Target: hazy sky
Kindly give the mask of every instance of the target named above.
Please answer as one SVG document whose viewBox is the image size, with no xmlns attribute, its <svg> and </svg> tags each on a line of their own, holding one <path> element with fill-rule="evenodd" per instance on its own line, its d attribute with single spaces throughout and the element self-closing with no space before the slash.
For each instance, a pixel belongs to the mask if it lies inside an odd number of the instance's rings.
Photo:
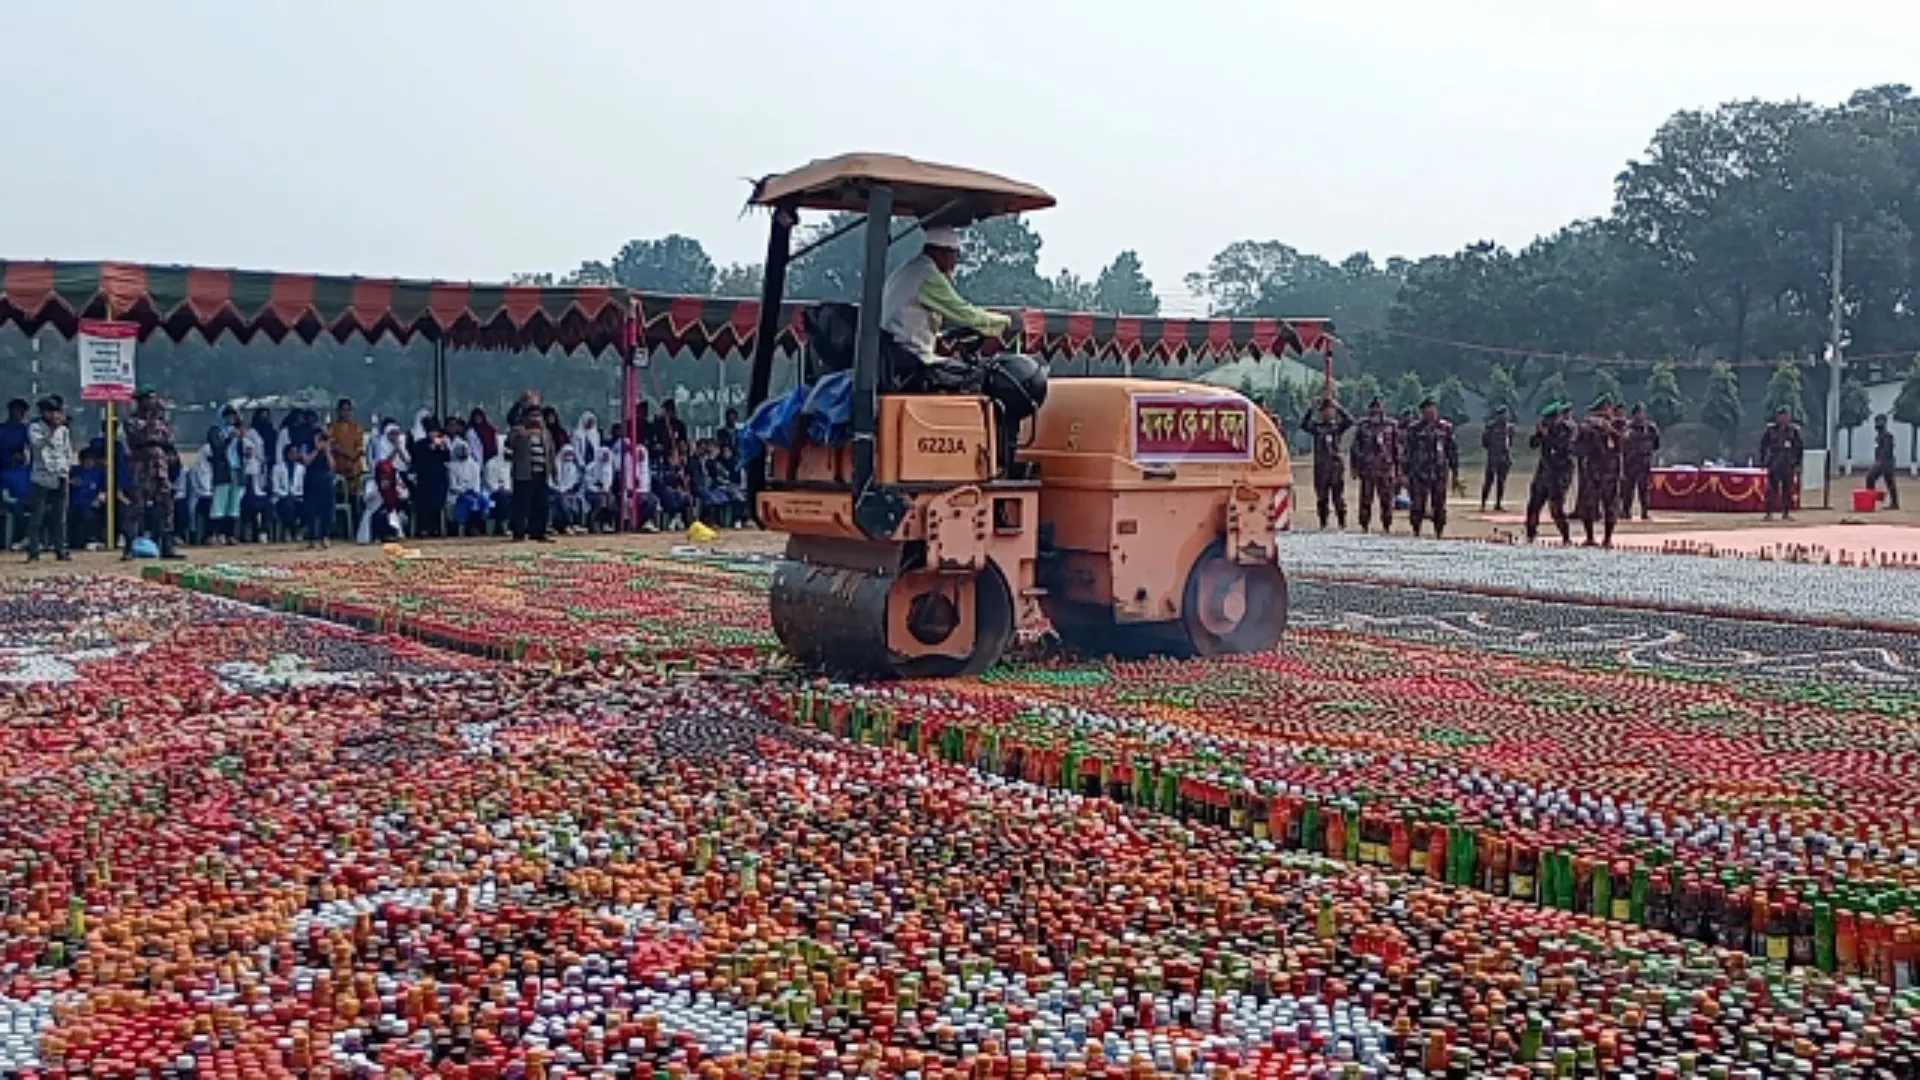
<svg viewBox="0 0 1920 1080">
<path fill-rule="evenodd" d="M 1284 0 L 968 0 L 958 3 L 814 0 L 119 0 L 0 1 L 0 89 L 14 132 L 0 160 L 0 257 L 90 258 L 483 279 L 609 256 L 623 239 L 679 231 L 699 237 L 719 261 L 758 259 L 763 225 L 741 215 L 743 179 L 851 149 L 885 150 L 994 169 L 1053 190 L 1062 205 L 1039 216 L 1045 268 L 1093 273 L 1121 247 L 1134 247 L 1164 289 L 1234 238 L 1278 238 L 1319 253 L 1428 254 L 1487 237 L 1513 244 L 1608 206 L 1612 178 L 1671 111 L 1750 96 L 1838 100 L 1858 86 L 1920 80 L 1920 3 L 1858 0 L 1610 0 L 1291 2 Z"/>
</svg>

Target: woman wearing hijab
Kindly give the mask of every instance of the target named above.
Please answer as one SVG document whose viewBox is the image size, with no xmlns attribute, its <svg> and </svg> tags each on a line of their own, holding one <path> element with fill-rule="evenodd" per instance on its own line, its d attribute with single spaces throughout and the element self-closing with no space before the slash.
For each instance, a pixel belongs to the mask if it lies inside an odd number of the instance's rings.
<svg viewBox="0 0 1920 1080">
<path fill-rule="evenodd" d="M 499 455 L 499 436 L 483 409 L 476 407 L 471 412 L 468 419 L 467 439 L 474 460 L 484 465 Z"/>
<path fill-rule="evenodd" d="M 413 530 L 416 537 L 440 537 L 444 535 L 444 524 L 449 488 L 449 466 L 451 458 L 448 439 L 437 420 L 429 413 L 417 420 L 414 440 L 409 448 L 415 477 L 413 510 L 414 514 Z"/>
<path fill-rule="evenodd" d="M 237 409 L 229 406 L 222 410 L 219 421 L 208 430 L 205 461 L 210 477 L 210 525 L 207 542 L 217 545 L 232 545 L 236 540 L 243 493 L 242 456 L 243 431 Z"/>
<path fill-rule="evenodd" d="M 356 538 L 360 543 L 370 543 L 405 534 L 400 514 L 407 492 L 404 482 L 405 471 L 409 464 L 406 456 L 404 436 L 397 422 L 388 421 L 383 431 L 369 442 L 370 468 L 363 487 L 363 512 Z"/>
<path fill-rule="evenodd" d="M 585 493 L 587 512 L 587 528 L 590 533 L 602 530 L 613 531 L 617 523 L 614 511 L 615 467 L 615 452 L 611 446 L 601 446 L 594 460 L 586 468 Z"/>
<path fill-rule="evenodd" d="M 448 513 L 458 535 L 475 535 L 482 531 L 490 509 L 490 502 L 484 489 L 481 463 L 473 458 L 466 440 L 451 441 L 451 457 L 448 467 Z"/>
<path fill-rule="evenodd" d="M 274 509 L 285 535 L 290 538 L 297 535 L 304 518 L 305 464 L 297 448 L 290 448 L 272 468 L 270 490 Z"/>
<path fill-rule="evenodd" d="M 264 542 L 267 536 L 272 500 L 269 494 L 269 468 L 257 449 L 260 444 L 251 431 L 241 442 L 243 484 L 240 512 L 242 537 L 252 542 Z"/>
<path fill-rule="evenodd" d="M 542 420 L 551 442 L 556 449 L 567 446 L 570 441 L 570 436 L 562 424 L 559 414 L 556 408 L 552 406 L 545 406 L 541 411 Z"/>
<path fill-rule="evenodd" d="M 584 474 L 576 448 L 566 445 L 559 451 L 553 496 L 555 509 L 554 524 L 555 531 L 563 534 L 585 522 L 587 507 L 584 489 Z"/>
<path fill-rule="evenodd" d="M 600 450 L 603 444 L 602 433 L 598 426 L 596 415 L 591 411 L 583 411 L 572 433 L 571 444 L 577 451 L 580 462 L 585 466 L 590 466 L 598 460 Z"/>
<path fill-rule="evenodd" d="M 272 455 L 276 448 L 276 433 L 271 418 L 270 409 L 257 407 L 244 434 L 244 443 L 253 447 L 256 458 L 263 463 L 272 461 Z"/>
</svg>

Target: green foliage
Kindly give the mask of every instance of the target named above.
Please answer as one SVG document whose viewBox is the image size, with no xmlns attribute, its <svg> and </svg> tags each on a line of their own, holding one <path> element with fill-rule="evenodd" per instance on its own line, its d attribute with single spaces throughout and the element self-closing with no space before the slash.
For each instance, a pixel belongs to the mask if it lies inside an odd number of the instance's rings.
<svg viewBox="0 0 1920 1080">
<path fill-rule="evenodd" d="M 1848 459 L 1852 456 L 1854 430 L 1870 420 L 1871 404 L 1866 388 L 1853 376 L 1849 375 L 1842 380 L 1837 421 L 1840 430 L 1846 434 Z"/>
<path fill-rule="evenodd" d="M 763 279 L 762 267 L 758 264 L 745 264 L 735 263 L 721 269 L 716 274 L 713 287 L 713 294 L 718 296 L 756 298 L 760 295 Z"/>
<path fill-rule="evenodd" d="M 1141 261 L 1134 250 L 1124 250 L 1099 274 L 1095 284 L 1092 310 L 1122 314 L 1149 316 L 1159 313 L 1159 301 L 1153 291 L 1153 285 L 1143 272 Z"/>
<path fill-rule="evenodd" d="M 1910 426 L 1910 456 L 1912 460 L 1920 461 L 1920 355 L 1916 355 L 1904 374 L 1900 390 L 1892 410 L 1892 418 Z"/>
<path fill-rule="evenodd" d="M 1571 404 L 1570 392 L 1564 374 L 1558 371 L 1552 371 L 1541 380 L 1535 395 L 1539 405 L 1543 407 L 1548 404 L 1556 401 Z"/>
<path fill-rule="evenodd" d="M 1594 370 L 1592 384 L 1594 401 L 1604 396 L 1612 403 L 1623 403 L 1624 393 L 1620 381 L 1612 369 L 1608 367 L 1599 367 Z"/>
<path fill-rule="evenodd" d="M 1681 390 L 1674 363 L 1664 362 L 1654 365 L 1645 381 L 1643 402 L 1650 417 L 1662 427 L 1669 427 L 1682 422 L 1686 414 L 1686 400 Z"/>
<path fill-rule="evenodd" d="M 1289 426 L 1296 424 L 1317 401 L 1319 387 L 1310 385 L 1300 380 L 1283 377 L 1277 381 L 1267 403 L 1273 413 Z"/>
<path fill-rule="evenodd" d="M 711 294 L 717 269 L 700 242 L 675 232 L 657 240 L 630 240 L 616 254 L 610 267 L 615 283 L 630 288 L 679 294 Z"/>
<path fill-rule="evenodd" d="M 1434 388 L 1433 395 L 1440 413 L 1458 423 L 1467 420 L 1467 405 L 1464 386 L 1458 378 L 1450 375 Z"/>
<path fill-rule="evenodd" d="M 1336 390 L 1342 402 L 1356 414 L 1366 409 L 1371 401 L 1378 398 L 1384 401 L 1385 397 L 1377 378 L 1371 373 L 1363 372 L 1353 379 L 1341 380 L 1337 383 Z"/>
<path fill-rule="evenodd" d="M 955 285 L 963 296 L 980 305 L 1048 307 L 1052 297 L 1051 284 L 1038 273 L 1038 263 L 1043 240 L 1022 216 L 1015 215 L 990 219 L 963 230 L 961 260 L 955 274 Z"/>
<path fill-rule="evenodd" d="M 1396 414 L 1408 409 L 1417 409 L 1422 401 L 1427 395 L 1427 391 L 1418 374 L 1412 371 L 1406 371 L 1392 385 L 1389 398 L 1386 404 L 1389 412 Z"/>
<path fill-rule="evenodd" d="M 1767 421 L 1771 422 L 1774 415 L 1782 408 L 1787 409 L 1795 421 L 1804 423 L 1806 419 L 1802 391 L 1802 378 L 1799 366 L 1788 360 L 1781 360 L 1775 364 L 1767 386 L 1764 404 L 1764 414 Z"/>
<path fill-rule="evenodd" d="M 1734 442 L 1744 421 L 1744 413 L 1740 398 L 1737 375 L 1729 364 L 1721 362 L 1715 364 L 1710 371 L 1705 394 L 1701 404 L 1700 419 L 1719 437 L 1723 451 Z"/>
<path fill-rule="evenodd" d="M 1520 405 L 1520 394 L 1511 374 L 1505 365 L 1494 364 L 1489 367 L 1485 396 L 1487 416 L 1491 417 L 1501 408 L 1507 408 L 1511 417 L 1518 417 Z M 1457 376 L 1449 376 L 1449 380 L 1459 383 Z"/>
<path fill-rule="evenodd" d="M 1051 282 L 1052 297 L 1049 306 L 1057 310 L 1076 311 L 1094 310 L 1096 303 L 1095 287 L 1070 270 L 1062 269 Z"/>
</svg>

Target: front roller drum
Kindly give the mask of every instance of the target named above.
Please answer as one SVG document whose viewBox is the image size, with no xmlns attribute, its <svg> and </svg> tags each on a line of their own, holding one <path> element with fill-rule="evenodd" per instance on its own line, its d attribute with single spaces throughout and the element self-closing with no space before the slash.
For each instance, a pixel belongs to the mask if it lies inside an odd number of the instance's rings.
<svg viewBox="0 0 1920 1080">
<path fill-rule="evenodd" d="M 775 573 L 770 594 L 770 616 L 777 637 L 801 666 L 846 675 L 886 678 L 923 678 L 975 674 L 992 667 L 1015 637 L 1012 595 L 1001 572 L 992 564 L 969 580 L 922 571 L 885 575 L 791 560 L 782 562 Z"/>
</svg>

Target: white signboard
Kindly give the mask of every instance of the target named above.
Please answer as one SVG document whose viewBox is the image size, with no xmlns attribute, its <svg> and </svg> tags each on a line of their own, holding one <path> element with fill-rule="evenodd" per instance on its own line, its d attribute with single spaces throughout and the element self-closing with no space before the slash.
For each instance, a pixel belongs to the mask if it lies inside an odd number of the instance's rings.
<svg viewBox="0 0 1920 1080">
<path fill-rule="evenodd" d="M 77 337 L 82 401 L 131 401 L 135 388 L 135 356 L 138 328 L 136 323 L 95 320 L 81 320 Z"/>
</svg>

